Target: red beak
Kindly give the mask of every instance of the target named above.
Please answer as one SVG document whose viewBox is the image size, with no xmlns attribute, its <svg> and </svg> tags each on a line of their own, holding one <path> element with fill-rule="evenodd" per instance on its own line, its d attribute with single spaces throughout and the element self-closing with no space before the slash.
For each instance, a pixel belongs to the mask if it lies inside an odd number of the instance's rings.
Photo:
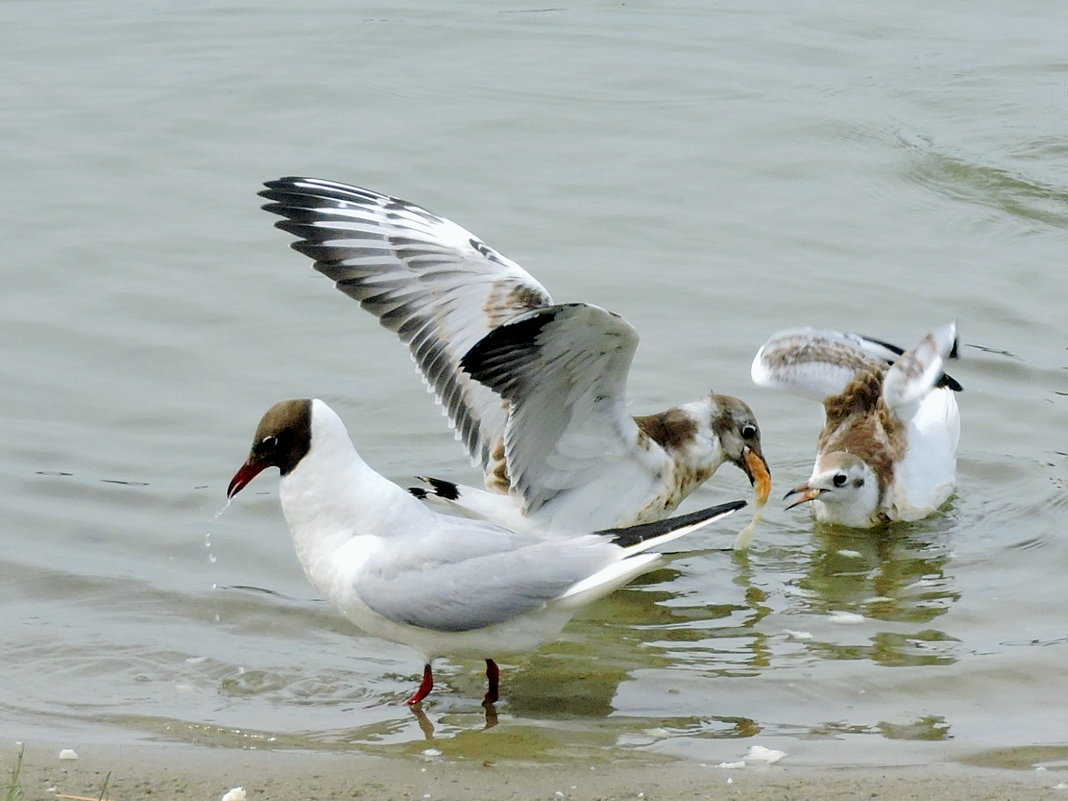
<svg viewBox="0 0 1068 801">
<path fill-rule="evenodd" d="M 231 499 L 269 465 L 264 463 L 250 463 L 246 462 L 234 475 L 229 485 L 227 492 L 228 499 Z"/>
</svg>

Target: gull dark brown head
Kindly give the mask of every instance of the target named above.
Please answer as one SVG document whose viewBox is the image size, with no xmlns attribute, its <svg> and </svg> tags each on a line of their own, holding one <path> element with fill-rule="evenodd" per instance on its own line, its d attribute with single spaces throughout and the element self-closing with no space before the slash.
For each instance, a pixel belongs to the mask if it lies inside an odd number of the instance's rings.
<svg viewBox="0 0 1068 801">
<path fill-rule="evenodd" d="M 227 497 L 232 498 L 261 472 L 270 467 L 277 467 L 283 476 L 290 472 L 308 452 L 311 442 L 312 401 L 308 398 L 278 402 L 264 414 L 257 428 L 247 460 L 232 478 L 227 491 Z"/>
<path fill-rule="evenodd" d="M 756 490 L 756 502 L 762 504 L 767 500 L 771 486 L 770 469 L 763 455 L 759 427 L 754 413 L 746 403 L 732 396 L 712 394 L 714 413 L 711 425 L 718 437 L 726 457 L 744 472 Z"/>
</svg>

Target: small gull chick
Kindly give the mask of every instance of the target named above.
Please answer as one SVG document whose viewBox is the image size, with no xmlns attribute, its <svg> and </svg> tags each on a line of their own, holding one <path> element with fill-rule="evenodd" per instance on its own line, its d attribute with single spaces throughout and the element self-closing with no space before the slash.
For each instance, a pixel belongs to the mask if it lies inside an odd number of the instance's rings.
<svg viewBox="0 0 1068 801">
<path fill-rule="evenodd" d="M 955 393 L 961 386 L 943 371 L 944 361 L 957 353 L 956 325 L 950 323 L 934 329 L 907 353 L 891 345 L 854 334 L 814 329 L 797 329 L 776 333 L 760 348 L 752 364 L 751 375 L 756 385 L 775 388 L 822 401 L 827 418 L 819 438 L 815 464 L 809 480 L 786 494 L 790 508 L 811 501 L 816 520 L 860 528 L 927 517 L 941 507 L 954 490 L 960 423 Z"/>
<path fill-rule="evenodd" d="M 554 305 L 547 291 L 529 273 L 460 226 L 411 203 L 362 188 L 319 179 L 290 177 L 268 182 L 261 195 L 271 201 L 263 209 L 286 218 L 275 225 L 299 238 L 292 246 L 315 261 L 314 267 L 400 337 L 475 463 L 482 468 L 487 491 L 430 478 L 416 495 L 450 504 L 465 514 L 528 530 L 591 530 L 661 520 L 727 461 L 741 468 L 755 488 L 758 505 L 767 499 L 771 475 L 762 453 L 759 427 L 751 409 L 739 399 L 714 393 L 656 414 L 632 418 L 627 411 L 626 382 L 638 341 L 638 332 L 621 317 L 596 306 L 580 303 Z"/>
<path fill-rule="evenodd" d="M 359 457 L 339 416 L 321 400 L 302 399 L 279 402 L 266 412 L 257 428 L 249 456 L 230 482 L 227 493 L 231 499 L 265 468 L 277 467 L 281 474 L 278 496 L 300 561 L 310 582 L 353 623 L 370 634 L 407 645 L 424 654 L 423 681 L 407 703 L 420 703 L 433 688 L 432 659 L 443 654 L 485 658 L 488 689 L 483 702 L 492 705 L 499 697 L 499 669 L 491 656 L 531 650 L 556 636 L 576 610 L 663 563 L 664 557 L 647 549 L 667 543 L 743 507 L 746 501 L 736 501 L 676 518 L 630 528 L 591 532 L 559 532 L 551 536 L 512 530 L 493 523 L 438 513 L 372 469 Z"/>
</svg>

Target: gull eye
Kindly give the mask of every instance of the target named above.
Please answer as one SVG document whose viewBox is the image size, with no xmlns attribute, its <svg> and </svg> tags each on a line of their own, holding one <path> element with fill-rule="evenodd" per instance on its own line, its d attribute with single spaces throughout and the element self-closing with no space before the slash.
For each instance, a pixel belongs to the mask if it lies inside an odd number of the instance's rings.
<svg viewBox="0 0 1068 801">
<path fill-rule="evenodd" d="M 833 477 L 832 481 L 835 487 L 843 487 L 847 483 L 848 477 L 843 473 L 838 473 Z"/>
<path fill-rule="evenodd" d="M 741 428 L 740 432 L 743 439 L 748 440 L 754 439 L 758 433 L 757 427 L 751 423 L 746 423 Z"/>
<path fill-rule="evenodd" d="M 264 448 L 271 449 L 275 448 L 278 442 L 277 437 L 272 435 L 263 438 L 260 443 L 260 446 Z"/>
</svg>

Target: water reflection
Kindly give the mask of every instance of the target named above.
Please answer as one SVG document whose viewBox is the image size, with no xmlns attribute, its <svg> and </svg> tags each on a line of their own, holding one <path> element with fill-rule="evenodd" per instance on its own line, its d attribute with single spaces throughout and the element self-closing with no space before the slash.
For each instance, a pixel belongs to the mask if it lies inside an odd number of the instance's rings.
<svg viewBox="0 0 1068 801">
<path fill-rule="evenodd" d="M 709 553 L 691 561 L 687 568 L 669 568 L 647 576 L 642 584 L 622 589 L 571 623 L 562 639 L 512 667 L 506 693 L 508 714 L 542 719 L 603 718 L 619 715 L 619 686 L 644 675 L 696 674 L 710 681 L 757 678 L 777 670 L 826 661 L 866 661 L 883 667 L 948 666 L 959 660 L 960 639 L 934 624 L 962 597 L 951 569 L 950 531 L 956 525 L 951 516 L 874 534 L 817 525 L 802 546 L 736 555 Z M 765 724 L 748 718 L 710 714 L 688 721 L 659 721 L 658 727 L 670 731 L 680 727 L 697 736 L 746 737 Z M 911 721 L 901 724 L 863 723 L 863 731 L 903 737 L 909 732 L 929 740 L 948 725 Z M 730 583 L 723 587 L 723 571 L 729 571 Z"/>
<path fill-rule="evenodd" d="M 927 526 L 897 527 L 873 534 L 869 532 L 860 533 L 829 526 L 817 526 L 812 539 L 816 547 L 810 558 L 805 577 L 797 585 L 808 591 L 809 609 L 826 614 L 834 610 L 848 610 L 878 620 L 902 622 L 928 622 L 944 614 L 961 597 L 953 578 L 947 571 L 951 553 L 936 529 Z"/>
<path fill-rule="evenodd" d="M 888 739 L 905 740 L 951 740 L 950 725 L 942 716 L 928 715 L 901 723 L 882 721 L 872 724 L 836 722 L 829 722 L 815 725 L 808 732 L 809 736 L 837 739 L 847 735 L 879 735 Z"/>
<path fill-rule="evenodd" d="M 410 711 L 425 739 L 432 742 L 435 738 L 435 727 L 423 709 L 421 704 L 416 704 L 408 708 Z M 499 722 L 499 716 L 494 704 L 482 704 L 485 717 L 484 730 L 488 730 L 497 726 Z"/>
<path fill-rule="evenodd" d="M 795 597 L 804 612 L 830 616 L 837 621 L 863 623 L 870 628 L 873 621 L 897 624 L 929 624 L 947 613 L 953 604 L 960 600 L 961 592 L 949 568 L 952 554 L 938 528 L 950 525 L 946 522 L 896 527 L 880 532 L 857 532 L 830 526 L 815 526 L 813 546 L 804 574 L 795 584 L 803 591 Z M 957 661 L 958 638 L 931 626 L 904 632 L 899 625 L 890 629 L 870 631 L 867 644 L 815 639 L 807 644 L 809 651 L 822 659 L 867 660 L 882 666 L 949 665 Z"/>
<path fill-rule="evenodd" d="M 933 715 L 922 717 L 914 721 L 903 724 L 894 724 L 887 722 L 880 722 L 877 726 L 878 732 L 888 739 L 917 740 L 945 740 L 951 737 L 949 724 L 942 716 Z"/>
</svg>

